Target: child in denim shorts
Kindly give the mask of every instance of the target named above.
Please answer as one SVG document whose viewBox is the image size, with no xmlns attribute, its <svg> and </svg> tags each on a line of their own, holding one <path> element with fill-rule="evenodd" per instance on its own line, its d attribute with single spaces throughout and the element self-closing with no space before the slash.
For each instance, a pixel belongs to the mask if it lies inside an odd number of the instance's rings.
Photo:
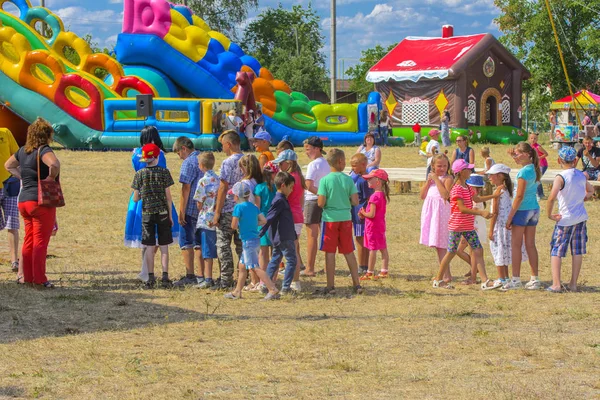
<svg viewBox="0 0 600 400">
<path fill-rule="evenodd" d="M 255 204 L 249 201 L 251 190 L 249 186 L 242 182 L 238 182 L 229 190 L 228 194 L 233 195 L 236 203 L 232 216 L 232 230 L 239 230 L 239 234 L 242 242 L 242 255 L 240 260 L 238 281 L 236 287 L 232 292 L 225 294 L 225 298 L 232 299 L 240 299 L 242 296 L 242 290 L 245 284 L 249 270 L 254 270 L 257 275 L 264 283 L 269 291 L 264 299 L 271 300 L 279 298 L 279 293 L 272 281 L 264 270 L 259 267 L 259 259 L 260 241 L 258 227 L 266 224 L 266 219 Z"/>
<path fill-rule="evenodd" d="M 569 245 L 571 246 L 572 264 L 572 276 L 567 290 L 577 291 L 577 279 L 581 269 L 583 254 L 586 254 L 587 234 L 586 222 L 588 215 L 583 202 L 593 197 L 594 191 L 583 172 L 574 168 L 577 162 L 577 153 L 573 147 L 563 146 L 559 152 L 559 163 L 564 170 L 556 176 L 553 183 L 552 190 L 547 202 L 547 217 L 556 222 L 551 242 L 551 263 L 553 284 L 545 290 L 559 294 L 563 289 L 561 284 L 560 273 L 562 260 L 566 255 Z M 559 214 L 552 214 L 554 203 L 557 198 Z"/>
</svg>

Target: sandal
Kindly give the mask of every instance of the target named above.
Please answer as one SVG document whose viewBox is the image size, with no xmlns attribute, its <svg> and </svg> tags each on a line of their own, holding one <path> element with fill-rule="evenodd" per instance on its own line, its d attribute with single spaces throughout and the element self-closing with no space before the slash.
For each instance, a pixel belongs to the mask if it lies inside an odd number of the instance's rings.
<svg viewBox="0 0 600 400">
<path fill-rule="evenodd" d="M 19 266 L 19 262 L 17 261 L 13 262 L 12 261 L 11 267 L 11 271 L 14 272 L 18 272 Z"/>
<path fill-rule="evenodd" d="M 433 280 L 433 288 L 440 289 L 454 289 L 454 287 L 448 283 L 447 283 L 443 280 Z"/>
<path fill-rule="evenodd" d="M 311 277 L 316 277 L 316 273 L 314 272 L 307 272 L 306 270 L 302 270 L 300 273 L 300 276 Z"/>
<path fill-rule="evenodd" d="M 224 296 L 224 298 L 233 300 L 237 300 L 241 299 L 241 296 L 237 296 L 232 293 L 234 292 L 229 292 L 231 293 L 226 293 Z"/>
<path fill-rule="evenodd" d="M 322 289 L 318 289 L 312 293 L 315 295 L 324 295 L 322 296 L 331 295 L 335 295 L 336 293 L 335 287 L 330 287 L 332 288 L 326 287 Z"/>
<path fill-rule="evenodd" d="M 488 279 L 483 283 L 481 284 L 481 288 L 483 291 L 496 289 L 502 286 L 501 285 L 500 283 L 496 281 L 492 281 Z M 491 282 L 491 285 L 487 285 L 490 284 Z"/>
<path fill-rule="evenodd" d="M 47 281 L 41 284 L 34 284 L 34 287 L 38 289 L 54 289 L 55 287 L 55 285 L 49 281 Z"/>
<path fill-rule="evenodd" d="M 369 271 L 368 272 L 364 274 L 364 275 L 360 277 L 360 281 L 374 280 L 374 273 Z"/>
<path fill-rule="evenodd" d="M 253 284 L 251 283 L 248 285 L 244 286 L 243 290 L 245 291 L 249 291 L 250 292 L 255 291 L 256 288 L 260 283 Z"/>
<path fill-rule="evenodd" d="M 388 276 L 388 271 L 386 270 L 381 270 L 379 274 L 377 275 L 377 279 L 379 279 L 388 278 L 389 274 Z"/>
<path fill-rule="evenodd" d="M 24 285 L 25 283 L 23 279 L 25 278 L 22 276 L 17 276 L 16 281 L 16 283 L 20 285 Z"/>
</svg>

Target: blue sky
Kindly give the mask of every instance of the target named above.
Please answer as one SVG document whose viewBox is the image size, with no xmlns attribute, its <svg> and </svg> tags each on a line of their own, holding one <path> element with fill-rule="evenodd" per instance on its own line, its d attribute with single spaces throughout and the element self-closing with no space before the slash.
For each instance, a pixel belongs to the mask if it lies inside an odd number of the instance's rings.
<svg viewBox="0 0 600 400">
<path fill-rule="evenodd" d="M 405 36 L 441 36 L 441 25 L 448 24 L 454 25 L 455 35 L 460 35 L 489 32 L 497 36 L 501 35 L 492 20 L 498 16 L 498 10 L 493 4 L 493 0 L 397 0 L 393 1 L 371 0 L 337 0 L 337 40 L 338 74 L 341 75 L 342 65 L 346 68 L 354 64 L 360 56 L 361 51 L 379 44 L 384 46 L 401 41 Z M 123 0 L 46 0 L 46 6 L 63 19 L 65 27 L 81 36 L 91 32 L 95 42 L 102 46 L 112 47 L 121 28 Z M 322 29 L 327 43 L 323 50 L 329 55 L 330 0 L 318 0 L 311 2 L 322 19 Z M 291 8 L 293 4 L 308 5 L 309 0 L 259 0 L 259 9 L 251 11 L 248 20 L 252 20 L 266 7 L 275 7 L 280 3 L 285 8 Z M 33 5 L 39 5 L 39 0 L 30 0 Z"/>
</svg>

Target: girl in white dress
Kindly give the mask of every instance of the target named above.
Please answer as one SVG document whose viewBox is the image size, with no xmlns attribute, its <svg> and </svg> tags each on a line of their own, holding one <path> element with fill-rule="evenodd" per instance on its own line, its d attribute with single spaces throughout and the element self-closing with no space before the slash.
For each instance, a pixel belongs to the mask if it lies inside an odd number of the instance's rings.
<svg viewBox="0 0 600 400">
<path fill-rule="evenodd" d="M 502 284 L 509 282 L 508 265 L 512 263 L 511 250 L 511 230 L 506 229 L 506 222 L 512 206 L 513 184 L 509 174 L 512 169 L 504 164 L 494 164 L 487 172 L 491 183 L 497 187 L 504 186 L 499 198 L 492 200 L 491 210 L 493 215 L 490 223 L 488 237 L 490 244 L 490 249 L 495 263 L 497 267 L 499 277 L 498 281 Z M 524 244 L 523 243 L 522 252 L 523 262 L 528 260 Z"/>
</svg>

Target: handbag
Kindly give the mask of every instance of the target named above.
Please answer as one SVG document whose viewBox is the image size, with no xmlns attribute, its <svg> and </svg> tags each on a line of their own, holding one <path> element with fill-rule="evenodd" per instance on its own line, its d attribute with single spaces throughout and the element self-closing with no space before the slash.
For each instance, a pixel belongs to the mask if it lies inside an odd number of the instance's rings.
<svg viewBox="0 0 600 400">
<path fill-rule="evenodd" d="M 15 197 L 19 195 L 20 189 L 20 181 L 17 177 L 12 176 L 3 182 L 3 191 L 5 196 L 10 197 Z"/>
<path fill-rule="evenodd" d="M 40 180 L 40 154 L 41 148 L 39 148 L 37 155 L 37 163 L 38 185 L 38 205 L 49 207 L 61 207 L 65 206 L 64 198 L 58 177 L 54 180 Z"/>
</svg>

